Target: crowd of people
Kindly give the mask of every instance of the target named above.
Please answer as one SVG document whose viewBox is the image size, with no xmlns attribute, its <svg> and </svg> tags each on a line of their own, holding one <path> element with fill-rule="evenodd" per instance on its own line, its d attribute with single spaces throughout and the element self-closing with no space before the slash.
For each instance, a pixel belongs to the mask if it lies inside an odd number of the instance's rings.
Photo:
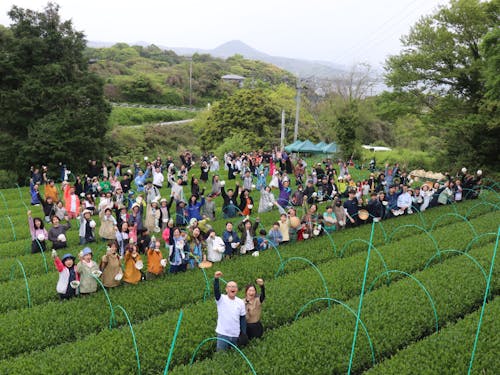
<svg viewBox="0 0 500 375">
<path fill-rule="evenodd" d="M 348 162 L 326 159 L 309 167 L 306 160 L 276 150 L 271 152 L 226 153 L 221 164 L 216 156 L 205 154 L 196 160 L 190 152 L 183 153 L 176 165 L 171 157 L 150 161 L 144 156 L 144 162 L 126 165 L 111 158 L 100 164 L 90 160 L 86 175 L 75 177 L 73 184 L 68 181 L 72 175 L 62 163 L 58 180 L 62 180 L 60 192 L 47 167 L 31 169 L 30 189 L 32 206 L 42 205 L 43 217 L 32 217 L 32 211 L 27 212 L 32 241 L 32 252 L 46 251 L 49 240 L 56 267 L 60 274 L 57 290 L 62 300 L 97 291 L 97 277 L 108 288 L 154 279 L 168 272 L 173 274 L 196 268 L 204 261 L 215 263 L 246 254 L 258 255 L 267 249 L 328 234 L 347 228 L 421 211 L 434 207 L 477 197 L 482 177 L 481 171 L 471 174 L 464 168 L 454 176 L 446 175 L 445 180 L 419 185 L 397 163 L 378 172 L 372 167 L 366 172 L 367 178 L 356 181 L 349 172 L 354 166 Z M 67 231 L 72 229 L 72 219 L 78 228 L 79 245 L 84 246 L 77 258 L 68 252 L 60 258 L 58 252 L 68 246 Z M 229 282 L 226 289 L 230 302 L 221 297 L 216 276 L 215 294 L 219 310 L 225 310 L 232 300 L 235 288 Z M 230 342 L 235 341 L 236 324 L 236 320 L 230 327 L 218 323 L 217 333 Z M 259 303 L 255 303 L 256 287 L 247 287 L 250 292 L 246 305 L 258 310 L 264 299 L 264 290 L 262 286 Z M 100 241 L 107 243 L 106 254 L 96 261 L 90 246 Z M 276 219 L 268 229 L 261 225 L 258 214 L 276 211 Z M 217 234 L 212 225 L 216 219 L 226 220 L 224 232 Z M 226 172 L 228 179 L 235 188 L 227 188 L 223 176 Z M 222 351 L 225 347 L 222 343 L 217 345 Z M 261 332 L 260 326 L 253 330 Z"/>
</svg>

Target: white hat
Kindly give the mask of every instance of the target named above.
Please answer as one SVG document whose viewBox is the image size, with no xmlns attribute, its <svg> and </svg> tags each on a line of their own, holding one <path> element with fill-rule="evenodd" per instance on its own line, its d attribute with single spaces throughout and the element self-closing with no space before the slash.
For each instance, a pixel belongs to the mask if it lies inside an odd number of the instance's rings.
<svg viewBox="0 0 500 375">
<path fill-rule="evenodd" d="M 120 281 L 123 277 L 123 273 L 120 272 L 116 274 L 114 278 L 116 281 Z"/>
<path fill-rule="evenodd" d="M 142 261 L 140 261 L 140 260 L 135 263 L 135 268 L 139 270 L 142 270 L 144 265 Z"/>
<path fill-rule="evenodd" d="M 60 234 L 59 236 L 58 234 L 57 240 L 61 242 L 65 242 L 66 241 L 66 237 L 65 234 Z"/>
<path fill-rule="evenodd" d="M 44 241 L 45 239 L 45 235 L 43 233 L 39 233 L 37 236 L 38 241 Z"/>
<path fill-rule="evenodd" d="M 89 224 L 91 228 L 95 228 L 96 226 L 96 222 L 93 220 L 92 219 L 89 223 Z"/>
</svg>

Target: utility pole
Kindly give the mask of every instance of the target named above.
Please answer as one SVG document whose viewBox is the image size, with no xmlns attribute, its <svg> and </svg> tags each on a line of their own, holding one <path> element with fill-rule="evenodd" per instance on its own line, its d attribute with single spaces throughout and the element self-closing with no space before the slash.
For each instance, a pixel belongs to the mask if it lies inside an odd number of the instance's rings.
<svg viewBox="0 0 500 375">
<path fill-rule="evenodd" d="M 297 141 L 298 135 L 299 116 L 300 112 L 300 105 L 301 89 L 301 85 L 300 78 L 298 75 L 297 79 L 297 83 L 296 90 L 297 88 L 296 105 L 296 111 L 294 129 L 294 142 Z"/>
<path fill-rule="evenodd" d="M 193 60 L 191 55 L 190 59 L 189 74 L 189 105 L 191 108 L 192 104 L 192 66 Z"/>
<path fill-rule="evenodd" d="M 280 142 L 281 150 L 285 149 L 284 148 L 285 130 L 285 111 L 286 110 L 282 109 L 281 124 L 281 133 Z"/>
</svg>

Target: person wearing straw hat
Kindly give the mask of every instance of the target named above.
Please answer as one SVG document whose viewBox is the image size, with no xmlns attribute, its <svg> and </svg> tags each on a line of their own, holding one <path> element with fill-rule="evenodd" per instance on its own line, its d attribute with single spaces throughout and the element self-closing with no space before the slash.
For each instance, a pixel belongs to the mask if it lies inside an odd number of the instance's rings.
<svg viewBox="0 0 500 375">
<path fill-rule="evenodd" d="M 54 250 L 52 250 L 52 255 L 54 262 L 56 268 L 59 273 L 59 278 L 57 283 L 56 290 L 59 295 L 61 301 L 69 299 L 76 296 L 78 293 L 78 288 L 80 280 L 79 274 L 76 270 L 74 263 L 75 258 L 72 254 L 68 253 L 64 255 L 61 259 L 57 256 L 57 252 Z"/>
<path fill-rule="evenodd" d="M 79 217 L 80 226 L 79 227 L 79 231 L 80 245 L 85 245 L 83 244 L 95 242 L 95 230 L 96 222 L 92 218 L 92 214 L 90 210 L 83 209 Z"/>
<path fill-rule="evenodd" d="M 101 273 L 97 264 L 92 258 L 93 256 L 92 250 L 88 247 L 85 247 L 79 255 L 80 260 L 76 267 L 76 269 L 80 276 L 80 294 L 84 295 L 94 293 L 97 291 L 97 282 L 94 277 L 100 277 Z"/>
<path fill-rule="evenodd" d="M 244 301 L 237 296 L 238 286 L 236 282 L 231 280 L 226 285 L 226 294 L 221 294 L 220 289 L 219 280 L 223 275 L 221 271 L 216 271 L 214 275 L 214 296 L 216 301 L 218 314 L 216 330 L 217 338 L 223 340 L 217 340 L 216 351 L 225 351 L 231 347 L 226 341 L 230 342 L 236 346 L 240 335 L 246 336 L 246 310 Z"/>
</svg>

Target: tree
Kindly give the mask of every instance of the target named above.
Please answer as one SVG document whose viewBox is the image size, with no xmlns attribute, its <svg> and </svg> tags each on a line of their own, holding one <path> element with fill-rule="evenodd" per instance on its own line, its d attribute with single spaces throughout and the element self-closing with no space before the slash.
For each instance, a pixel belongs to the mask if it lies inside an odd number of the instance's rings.
<svg viewBox="0 0 500 375">
<path fill-rule="evenodd" d="M 258 89 L 254 90 L 248 89 L 240 89 L 229 97 L 220 101 L 213 106 L 207 118 L 206 124 L 201 132 L 201 137 L 200 141 L 204 149 L 216 149 L 223 140 L 236 134 L 243 138 L 247 138 L 249 144 L 253 147 L 272 146 L 268 143 L 278 139 L 279 135 L 280 113 L 280 109 L 270 97 L 266 91 Z"/>
<path fill-rule="evenodd" d="M 396 94 L 400 93 L 407 98 L 407 93 L 412 93 L 421 100 L 422 110 L 419 115 L 428 127 L 429 134 L 443 139 L 443 146 L 446 152 L 444 161 L 451 166 L 457 166 L 465 162 L 471 165 L 488 165 L 496 168 L 500 163 L 497 147 L 491 140 L 498 140 L 498 128 L 487 124 L 498 123 L 494 110 L 482 111 L 488 87 L 493 87 L 499 71 L 493 69 L 493 75 L 487 73 L 492 71 L 484 58 L 497 47 L 486 43 L 484 52 L 480 48 L 483 38 L 494 29 L 498 29 L 499 7 L 500 2 L 496 0 L 485 2 L 478 0 L 452 0 L 448 7 L 442 6 L 434 14 L 421 18 L 402 39 L 404 50 L 398 55 L 390 57 L 386 63 L 386 83 L 393 88 Z M 492 65 L 499 56 L 493 51 L 489 61 Z"/>
<path fill-rule="evenodd" d="M 103 137 L 108 129 L 107 123 L 110 107 L 103 97 L 103 82 L 95 75 L 88 72 L 88 61 L 82 57 L 85 44 L 84 34 L 74 30 L 71 21 L 61 21 L 57 4 L 49 3 L 42 13 L 13 6 L 8 15 L 13 22 L 9 29 L 0 29 L 0 108 L 3 120 L 0 124 L 3 136 L 0 140 L 0 168 L 20 171 L 26 171 L 30 164 L 43 164 L 55 165 L 60 161 L 71 162 L 74 167 L 90 158 L 100 156 L 104 151 Z"/>
</svg>

